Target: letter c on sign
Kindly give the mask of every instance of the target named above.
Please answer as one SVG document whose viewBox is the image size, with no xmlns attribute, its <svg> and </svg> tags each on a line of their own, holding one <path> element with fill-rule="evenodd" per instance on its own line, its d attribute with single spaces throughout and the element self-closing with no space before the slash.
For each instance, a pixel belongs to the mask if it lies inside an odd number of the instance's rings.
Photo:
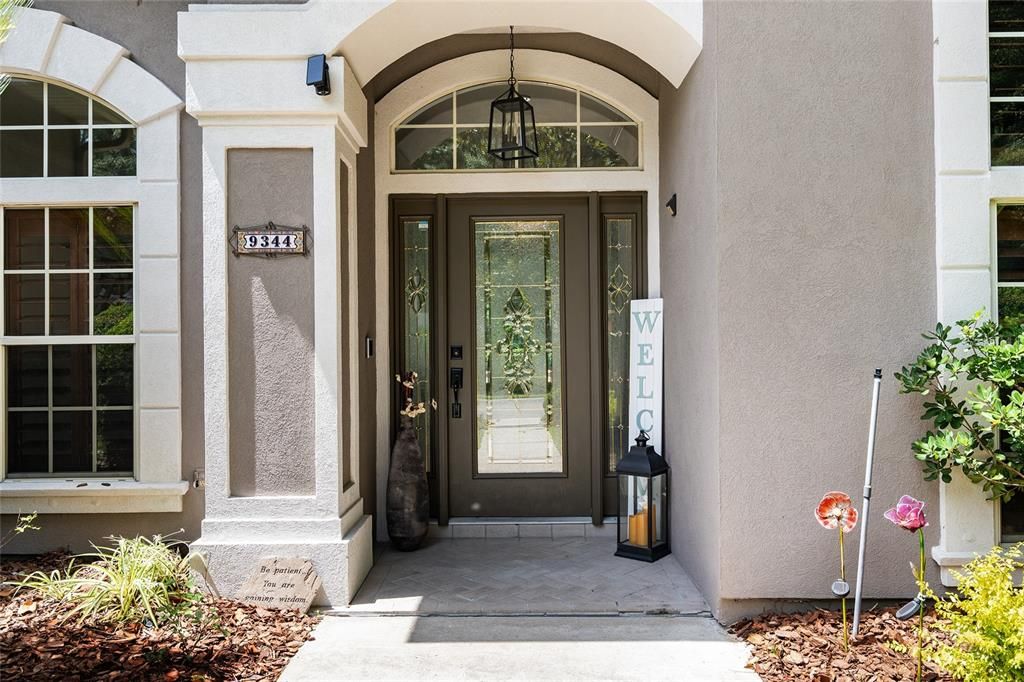
<svg viewBox="0 0 1024 682">
<path fill-rule="evenodd" d="M 654 425 L 653 412 L 651 409 L 644 409 L 637 412 L 636 425 L 639 430 L 649 433 L 652 431 Z M 648 425 L 644 427 L 644 415 L 647 415 Z"/>
</svg>

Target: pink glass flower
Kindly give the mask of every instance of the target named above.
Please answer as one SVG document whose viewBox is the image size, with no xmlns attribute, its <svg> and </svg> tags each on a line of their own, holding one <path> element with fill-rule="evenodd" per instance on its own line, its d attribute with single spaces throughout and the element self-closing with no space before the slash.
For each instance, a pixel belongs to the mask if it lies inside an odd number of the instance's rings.
<svg viewBox="0 0 1024 682">
<path fill-rule="evenodd" d="M 859 513 L 853 506 L 851 499 L 846 493 L 838 491 L 827 492 L 818 505 L 816 511 L 816 518 L 823 527 L 830 530 L 842 526 L 843 532 L 848 533 L 855 527 Z"/>
<path fill-rule="evenodd" d="M 895 524 L 911 532 L 916 531 L 929 525 L 923 510 L 925 503 L 905 494 L 900 499 L 894 508 L 887 510 L 884 514 L 885 518 Z"/>
</svg>

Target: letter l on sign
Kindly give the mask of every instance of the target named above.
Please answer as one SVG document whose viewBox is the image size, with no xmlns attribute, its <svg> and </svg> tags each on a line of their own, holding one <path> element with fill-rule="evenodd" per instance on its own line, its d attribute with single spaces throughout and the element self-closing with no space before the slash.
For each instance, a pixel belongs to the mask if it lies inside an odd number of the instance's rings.
<svg viewBox="0 0 1024 682">
<path fill-rule="evenodd" d="M 646 431 L 650 438 L 650 443 L 659 454 L 665 454 L 662 448 L 663 378 L 663 299 L 632 300 L 630 311 L 630 331 L 629 430 L 631 444 L 641 430 Z"/>
</svg>

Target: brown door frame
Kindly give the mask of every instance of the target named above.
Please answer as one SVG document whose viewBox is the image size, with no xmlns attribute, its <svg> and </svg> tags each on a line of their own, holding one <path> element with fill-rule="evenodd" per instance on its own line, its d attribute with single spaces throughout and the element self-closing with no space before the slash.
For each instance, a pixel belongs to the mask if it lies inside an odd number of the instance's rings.
<svg viewBox="0 0 1024 682">
<path fill-rule="evenodd" d="M 393 375 L 400 370 L 397 364 L 400 357 L 402 324 L 397 303 L 398 293 L 403 290 L 398 246 L 400 242 L 399 217 L 423 214 L 432 219 L 431 260 L 431 343 L 433 347 L 431 379 L 432 394 L 437 403 L 437 413 L 430 480 L 431 496 L 431 513 L 436 516 L 440 525 L 447 525 L 450 518 L 450 465 L 448 453 L 448 429 L 443 427 L 450 413 L 451 399 L 447 379 L 449 340 L 447 306 L 440 303 L 447 300 L 448 266 L 447 249 L 438 246 L 447 244 L 448 221 L 447 208 L 448 199 L 588 199 L 589 271 L 592 291 L 600 290 L 604 280 L 602 250 L 605 236 L 604 217 L 609 214 L 633 214 L 636 220 L 636 299 L 647 296 L 647 194 L 641 191 L 617 191 L 613 192 L 556 192 L 389 195 L 390 254 L 392 286 L 390 312 L 391 326 L 390 363 Z M 615 478 L 606 471 L 604 425 L 607 420 L 607 404 L 602 389 L 591 386 L 591 418 L 597 420 L 597 426 L 591 428 L 591 515 L 594 525 L 601 525 L 605 516 L 613 514 L 615 502 Z M 590 356 L 591 382 L 606 385 L 607 357 L 603 334 L 607 321 L 601 296 L 591 296 L 590 301 Z M 393 391 L 392 407 L 396 410 L 400 397 L 396 387 Z M 393 419 L 392 440 L 397 426 Z"/>
</svg>

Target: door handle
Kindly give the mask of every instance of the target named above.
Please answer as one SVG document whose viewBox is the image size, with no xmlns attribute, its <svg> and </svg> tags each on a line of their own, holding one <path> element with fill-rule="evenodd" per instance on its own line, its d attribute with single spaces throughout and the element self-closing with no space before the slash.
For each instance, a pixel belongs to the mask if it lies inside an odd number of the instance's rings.
<svg viewBox="0 0 1024 682">
<path fill-rule="evenodd" d="M 450 388 L 453 392 L 452 415 L 453 418 L 461 418 L 461 405 L 459 402 L 459 392 L 463 387 L 464 368 L 458 367 L 452 367 L 449 371 L 449 384 Z"/>
<path fill-rule="evenodd" d="M 463 387 L 463 380 L 464 372 L 463 368 L 455 367 L 450 368 L 450 387 L 454 393 L 455 402 L 458 402 L 458 393 Z"/>
</svg>

